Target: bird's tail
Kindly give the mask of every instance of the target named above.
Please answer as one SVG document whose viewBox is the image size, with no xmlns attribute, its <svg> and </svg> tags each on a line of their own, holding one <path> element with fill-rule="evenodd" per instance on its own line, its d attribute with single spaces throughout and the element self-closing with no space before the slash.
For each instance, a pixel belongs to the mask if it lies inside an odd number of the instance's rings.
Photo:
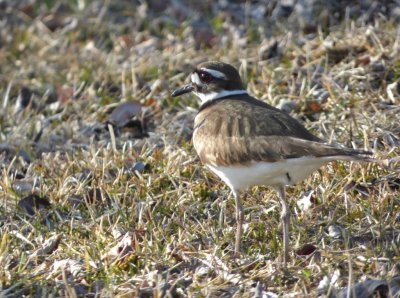
<svg viewBox="0 0 400 298">
<path fill-rule="evenodd" d="M 373 153 L 374 152 L 364 150 L 356 149 L 345 148 L 341 148 L 341 153 L 345 153 L 343 155 L 341 154 L 337 157 L 340 157 L 340 160 L 347 160 L 352 161 L 350 160 L 356 161 L 373 162 L 378 163 L 383 162 L 379 159 L 375 158 L 372 157 Z"/>
</svg>

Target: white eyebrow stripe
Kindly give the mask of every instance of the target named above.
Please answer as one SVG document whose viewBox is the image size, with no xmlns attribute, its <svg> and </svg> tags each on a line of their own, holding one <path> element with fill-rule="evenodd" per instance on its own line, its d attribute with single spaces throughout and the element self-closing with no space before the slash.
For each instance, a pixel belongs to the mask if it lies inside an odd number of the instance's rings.
<svg viewBox="0 0 400 298">
<path fill-rule="evenodd" d="M 205 68 L 201 68 L 201 70 L 202 70 L 209 73 L 209 75 L 210 73 L 213 77 L 221 79 L 226 79 L 226 75 L 223 73 L 219 71 L 212 69 Z"/>
<path fill-rule="evenodd" d="M 199 77 L 197 73 L 192 73 L 191 78 L 192 83 L 194 83 L 199 86 L 203 85 L 203 83 L 201 82 Z"/>
</svg>

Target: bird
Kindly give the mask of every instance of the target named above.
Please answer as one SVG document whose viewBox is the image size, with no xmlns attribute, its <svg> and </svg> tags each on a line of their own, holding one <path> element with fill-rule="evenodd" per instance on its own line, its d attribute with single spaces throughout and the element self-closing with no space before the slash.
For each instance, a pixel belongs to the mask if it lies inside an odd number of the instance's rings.
<svg viewBox="0 0 400 298">
<path fill-rule="evenodd" d="M 240 248 L 243 231 L 244 213 L 240 195 L 247 188 L 258 185 L 272 187 L 277 191 L 280 207 L 280 215 L 283 238 L 283 266 L 286 267 L 289 259 L 289 241 L 290 209 L 285 193 L 285 187 L 293 185 L 307 178 L 310 174 L 329 162 L 337 160 L 348 161 L 370 161 L 372 152 L 356 149 L 337 147 L 327 143 L 307 130 L 300 122 L 287 113 L 262 101 L 251 96 L 247 91 L 237 69 L 230 64 L 218 61 L 208 61 L 198 65 L 190 75 L 190 83 L 172 92 L 171 96 L 175 97 L 192 92 L 200 99 L 200 107 L 194 120 L 193 145 L 201 161 L 230 188 L 236 203 L 236 234 L 234 248 L 234 255 L 238 257 L 240 253 Z"/>
</svg>

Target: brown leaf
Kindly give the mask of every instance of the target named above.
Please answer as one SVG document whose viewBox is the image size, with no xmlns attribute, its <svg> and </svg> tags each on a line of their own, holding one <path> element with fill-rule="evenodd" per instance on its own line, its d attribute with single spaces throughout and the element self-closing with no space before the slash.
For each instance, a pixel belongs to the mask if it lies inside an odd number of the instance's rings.
<svg viewBox="0 0 400 298">
<path fill-rule="evenodd" d="M 319 103 L 315 101 L 310 101 L 306 103 L 305 112 L 307 112 L 318 113 L 323 111 L 322 105 Z"/>
<path fill-rule="evenodd" d="M 26 109 L 35 109 L 36 107 L 36 105 L 34 101 L 32 100 L 34 92 L 28 87 L 24 86 L 20 89 L 18 99 L 17 97 L 16 110 L 18 112 L 20 112 Z"/>
<path fill-rule="evenodd" d="M 389 281 L 382 280 L 368 280 L 348 286 L 352 289 L 349 290 L 347 286 L 336 293 L 332 293 L 331 297 L 341 298 L 344 297 L 348 297 L 348 293 L 352 293 L 351 297 L 393 297 L 397 297 L 399 290 L 399 278 L 395 278 Z"/>
<path fill-rule="evenodd" d="M 300 256 L 308 256 L 315 252 L 317 249 L 317 247 L 311 244 L 306 244 L 296 250 L 296 254 Z"/>
<path fill-rule="evenodd" d="M 125 34 L 123 36 L 122 34 L 119 38 L 120 44 L 121 42 L 122 47 L 129 49 L 133 46 L 134 42 L 133 37 L 132 39 L 131 35 Z"/>
<path fill-rule="evenodd" d="M 58 86 L 57 89 L 57 94 L 58 100 L 61 104 L 65 104 L 70 101 L 73 97 L 74 92 L 73 89 L 74 88 L 63 86 Z"/>
<path fill-rule="evenodd" d="M 371 60 L 371 56 L 367 53 L 366 54 L 362 54 L 357 56 L 356 61 L 356 66 L 365 65 L 363 66 L 370 64 Z"/>
<path fill-rule="evenodd" d="M 66 24 L 66 22 L 65 17 L 60 14 L 56 13 L 52 13 L 48 15 L 44 17 L 43 17 L 42 21 L 47 28 L 52 31 L 54 31 L 65 26 Z"/>
<path fill-rule="evenodd" d="M 126 126 L 136 118 L 137 119 L 141 119 L 142 115 L 142 105 L 138 102 L 125 102 L 127 103 L 123 103 L 113 110 L 110 117 L 110 122 L 114 125 L 120 128 Z"/>
<path fill-rule="evenodd" d="M 192 35 L 195 42 L 195 46 L 197 50 L 204 46 L 205 47 L 211 48 L 215 43 L 216 39 L 211 26 L 208 22 L 202 19 L 200 20 L 201 19 L 194 21 L 191 25 Z"/>
<path fill-rule="evenodd" d="M 36 215 L 34 214 L 39 211 L 47 208 L 51 206 L 51 205 L 48 198 L 46 197 L 41 197 L 35 194 L 32 194 L 22 199 L 18 202 L 18 206 L 23 210 L 30 216 Z"/>
<path fill-rule="evenodd" d="M 29 3 L 29 0 L 28 2 L 22 3 L 17 7 L 18 9 L 19 10 L 28 16 L 32 18 L 34 18 L 35 14 L 35 6 L 33 4 L 34 2 Z M 25 1 L 20 1 L 23 2 Z"/>
<path fill-rule="evenodd" d="M 281 49 L 280 49 L 278 41 L 276 39 L 272 39 L 268 41 L 263 45 L 259 47 L 258 54 L 260 60 L 266 60 L 281 56 Z"/>
<path fill-rule="evenodd" d="M 88 191 L 88 192 L 84 197 L 85 201 L 89 204 L 95 204 L 93 205 L 106 202 L 104 203 L 110 204 L 110 199 L 107 195 L 103 194 L 102 190 L 99 188 L 93 188 Z"/>
</svg>

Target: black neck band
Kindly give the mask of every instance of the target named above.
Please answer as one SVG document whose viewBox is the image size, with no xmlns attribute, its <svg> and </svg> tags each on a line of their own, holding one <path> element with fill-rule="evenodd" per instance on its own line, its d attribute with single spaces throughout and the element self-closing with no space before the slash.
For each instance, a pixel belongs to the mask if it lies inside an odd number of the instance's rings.
<svg viewBox="0 0 400 298">
<path fill-rule="evenodd" d="M 217 102 L 221 100 L 227 99 L 234 100 L 244 100 L 243 95 L 248 95 L 248 93 L 242 93 L 240 94 L 234 94 L 228 95 L 221 97 L 216 98 L 205 102 L 205 103 L 200 106 L 199 111 L 200 112 L 206 108 L 211 106 L 215 104 Z"/>
</svg>

